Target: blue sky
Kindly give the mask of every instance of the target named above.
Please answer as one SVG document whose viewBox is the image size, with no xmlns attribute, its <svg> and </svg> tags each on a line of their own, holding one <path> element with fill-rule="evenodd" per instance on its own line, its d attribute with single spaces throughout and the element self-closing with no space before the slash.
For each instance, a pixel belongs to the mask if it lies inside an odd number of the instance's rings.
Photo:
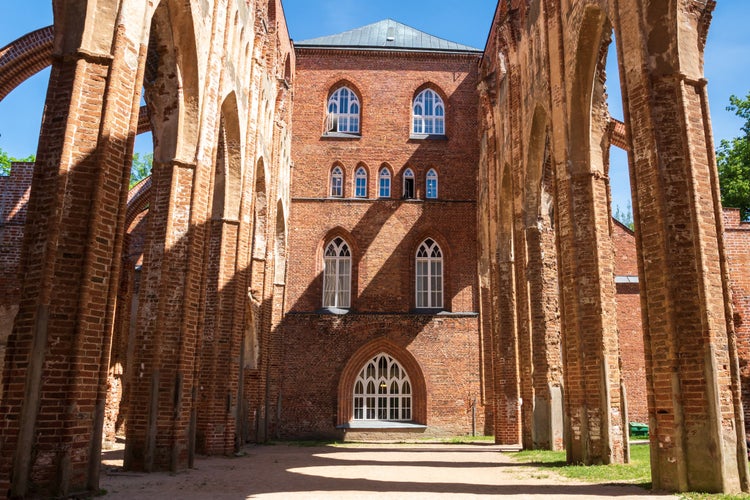
<svg viewBox="0 0 750 500">
<path fill-rule="evenodd" d="M 292 38 L 298 40 L 337 33 L 387 18 L 392 18 L 433 35 L 480 48 L 484 47 L 496 4 L 496 0 L 432 0 L 428 3 L 410 0 L 285 0 L 284 9 Z M 709 83 L 709 95 L 716 145 L 722 139 L 739 135 L 742 122 L 725 109 L 731 94 L 745 96 L 750 90 L 750 35 L 746 23 L 750 16 L 750 0 L 718 0 L 707 44 L 705 70 Z M 48 72 L 44 71 L 18 88 L 0 103 L 0 147 L 15 157 L 35 153 Z M 51 0 L 25 0 L 21 1 L 5 1 L 0 18 L 0 47 L 30 31 L 51 24 Z M 614 148 L 611 173 L 614 203 L 624 209 L 629 202 L 626 156 Z M 613 115 L 621 116 L 617 86 L 612 83 L 609 90 Z M 142 139 L 137 146 L 138 151 L 148 147 Z M 611 68 L 608 73 L 611 82 L 617 77 Z"/>
</svg>

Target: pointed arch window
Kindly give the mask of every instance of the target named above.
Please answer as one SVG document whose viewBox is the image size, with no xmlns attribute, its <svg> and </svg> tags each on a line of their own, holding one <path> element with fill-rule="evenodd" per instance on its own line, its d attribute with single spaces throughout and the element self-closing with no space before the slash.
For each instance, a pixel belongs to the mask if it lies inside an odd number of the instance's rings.
<svg viewBox="0 0 750 500">
<path fill-rule="evenodd" d="M 358 134 L 360 130 L 360 104 L 357 96 L 352 90 L 347 87 L 341 87 L 332 94 L 328 100 L 326 132 L 337 132 L 353 134 Z"/>
<path fill-rule="evenodd" d="M 343 197 L 343 170 L 339 166 L 335 166 L 331 171 L 330 188 L 331 189 L 330 193 L 331 197 Z"/>
<path fill-rule="evenodd" d="M 428 237 L 420 246 L 416 255 L 416 308 L 442 309 L 443 305 L 443 257 L 442 252 L 438 244 L 433 240 Z"/>
<path fill-rule="evenodd" d="M 445 107 L 442 99 L 436 92 L 431 89 L 426 89 L 417 95 L 413 102 L 413 134 L 423 135 L 445 135 Z"/>
<path fill-rule="evenodd" d="M 438 199 L 438 175 L 434 169 L 430 169 L 426 176 L 426 198 L 431 199 Z"/>
<path fill-rule="evenodd" d="M 402 366 L 392 357 L 382 352 L 370 360 L 361 370 L 355 382 L 353 398 L 354 398 L 354 420 L 412 421 L 412 385 L 408 375 Z"/>
<path fill-rule="evenodd" d="M 322 307 L 345 308 L 350 308 L 351 274 L 351 252 L 348 244 L 342 238 L 337 237 L 326 246 L 324 259 L 323 300 Z"/>
<path fill-rule="evenodd" d="M 367 198 L 367 170 L 363 167 L 359 167 L 355 173 L 355 197 L 360 198 Z"/>
<path fill-rule="evenodd" d="M 379 178 L 379 198 L 390 198 L 391 194 L 391 174 L 388 168 L 384 167 L 380 169 Z"/>
<path fill-rule="evenodd" d="M 415 179 L 413 171 L 408 167 L 403 174 L 403 199 L 411 199 L 415 197 Z"/>
</svg>

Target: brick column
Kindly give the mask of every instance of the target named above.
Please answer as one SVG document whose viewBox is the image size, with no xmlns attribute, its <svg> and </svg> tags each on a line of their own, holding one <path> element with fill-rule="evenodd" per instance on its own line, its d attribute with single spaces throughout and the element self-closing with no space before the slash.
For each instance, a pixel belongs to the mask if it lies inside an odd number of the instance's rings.
<svg viewBox="0 0 750 500">
<path fill-rule="evenodd" d="M 520 392 L 518 362 L 518 341 L 516 327 L 516 313 L 514 261 L 506 261 L 497 263 L 492 271 L 495 286 L 493 295 L 494 305 L 493 309 L 498 312 L 494 325 L 495 380 L 494 391 L 496 400 L 495 419 L 495 442 L 499 444 L 519 444 L 521 437 Z"/>
<path fill-rule="evenodd" d="M 135 369 L 130 385 L 129 417 L 125 459 L 125 467 L 131 470 L 178 470 L 187 468 L 192 454 L 192 423 L 199 317 L 202 293 L 205 223 L 208 195 L 208 187 L 196 181 L 196 165 L 179 162 L 163 163 L 155 161 L 153 167 L 152 203 L 149 208 L 147 241 L 141 282 L 134 362 Z"/>
<path fill-rule="evenodd" d="M 623 93 L 632 141 L 631 172 L 639 263 L 648 391 L 653 485 L 658 488 L 675 491 L 735 492 L 748 489 L 748 472 L 736 346 L 724 246 L 718 181 L 702 63 L 703 47 L 714 3 L 679 1 L 673 3 L 620 1 L 616 30 L 621 64 L 633 70 L 624 71 Z"/>
<path fill-rule="evenodd" d="M 612 243 L 609 231 L 609 210 L 607 204 L 607 180 L 594 172 L 582 172 L 560 176 L 558 167 L 558 199 L 560 255 L 562 268 L 560 285 L 565 379 L 567 461 L 588 464 L 605 463 L 621 463 L 624 459 L 624 417 L 621 406 L 619 355 L 614 294 L 613 255 Z"/>
<path fill-rule="evenodd" d="M 129 163 L 126 156 L 132 149 L 132 118 L 139 96 L 134 87 L 141 77 L 126 60 L 138 59 L 138 49 L 119 33 L 115 37 L 114 56 L 75 49 L 54 59 L 33 182 L 24 243 L 21 307 L 8 346 L 4 381 L 5 395 L 0 412 L 0 489 L 14 497 L 33 496 L 65 496 L 76 491 L 97 491 L 109 353 L 119 275 Z"/>
<path fill-rule="evenodd" d="M 209 245 L 207 264 L 206 307 L 201 353 L 199 409 L 197 427 L 197 445 L 199 453 L 228 455 L 235 451 L 235 436 L 238 395 L 239 363 L 242 335 L 241 323 L 244 310 L 243 303 L 237 304 L 237 288 L 246 288 L 243 283 L 238 282 L 242 275 L 237 273 L 236 265 L 239 222 L 228 220 L 211 220 L 212 232 Z"/>
<path fill-rule="evenodd" d="M 533 448 L 538 449 L 562 450 L 563 446 L 562 367 L 559 313 L 557 263 L 554 232 L 551 227 L 540 220 L 539 225 L 525 229 L 528 252 L 528 277 L 529 295 L 532 299 L 530 305 L 531 333 L 533 349 L 533 371 L 532 375 L 534 391 L 533 435 Z"/>
<path fill-rule="evenodd" d="M 646 364 L 652 449 L 652 472 L 655 486 L 666 490 L 737 491 L 748 487 L 736 341 L 732 325 L 726 261 L 724 254 L 717 176 L 710 133 L 705 82 L 688 80 L 679 74 L 651 78 L 650 99 L 654 104 L 648 125 L 634 131 L 637 214 L 636 229 L 640 266 L 643 271 L 642 306 L 644 313 Z M 638 119 L 648 119 L 645 110 L 639 110 Z"/>
</svg>

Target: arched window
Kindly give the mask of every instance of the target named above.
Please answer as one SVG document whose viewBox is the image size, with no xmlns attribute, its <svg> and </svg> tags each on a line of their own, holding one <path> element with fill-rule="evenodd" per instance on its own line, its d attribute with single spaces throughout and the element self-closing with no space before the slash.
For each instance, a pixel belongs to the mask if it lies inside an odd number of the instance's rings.
<svg viewBox="0 0 750 500">
<path fill-rule="evenodd" d="M 436 135 L 445 135 L 445 109 L 444 104 L 440 96 L 434 91 L 430 89 L 426 89 L 418 94 L 413 103 L 413 128 L 412 132 L 415 134 Z"/>
<path fill-rule="evenodd" d="M 415 188 L 414 183 L 415 185 L 414 172 L 408 167 L 403 174 L 403 198 L 410 199 L 414 198 Z"/>
<path fill-rule="evenodd" d="M 438 177 L 436 172 L 434 169 L 430 169 L 427 174 L 426 179 L 426 198 L 431 199 L 436 199 L 438 196 Z"/>
<path fill-rule="evenodd" d="M 388 168 L 384 167 L 380 169 L 379 178 L 379 198 L 390 198 L 391 194 L 391 174 Z"/>
<path fill-rule="evenodd" d="M 351 253 L 348 245 L 342 238 L 337 237 L 326 246 L 324 261 L 323 307 L 346 308 L 350 307 L 351 273 Z"/>
<path fill-rule="evenodd" d="M 363 167 L 359 167 L 355 173 L 355 197 L 362 198 L 367 198 L 367 170 Z"/>
<path fill-rule="evenodd" d="M 356 380 L 354 388 L 354 420 L 371 420 L 408 421 L 412 420 L 412 387 L 408 375 L 401 365 L 389 355 L 381 353 L 369 361 L 361 370 Z"/>
<path fill-rule="evenodd" d="M 328 114 L 327 118 L 326 131 L 331 132 L 354 133 L 359 133 L 360 110 L 360 106 L 358 98 L 354 92 L 347 87 L 341 87 L 333 93 L 329 99 L 327 109 Z"/>
<path fill-rule="evenodd" d="M 340 167 L 336 166 L 331 170 L 330 189 L 331 197 L 343 197 L 343 171 Z"/>
<path fill-rule="evenodd" d="M 441 249 L 435 241 L 427 238 L 420 246 L 417 252 L 416 259 L 416 308 L 431 308 L 435 309 L 443 307 L 443 262 Z"/>
</svg>

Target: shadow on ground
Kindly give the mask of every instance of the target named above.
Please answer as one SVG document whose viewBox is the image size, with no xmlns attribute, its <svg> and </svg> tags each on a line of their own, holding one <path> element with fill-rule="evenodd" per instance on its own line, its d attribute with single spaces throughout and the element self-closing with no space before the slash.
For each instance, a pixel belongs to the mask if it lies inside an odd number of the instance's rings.
<svg viewBox="0 0 750 500">
<path fill-rule="evenodd" d="M 449 494 L 453 498 L 483 496 L 549 497 L 554 498 L 638 498 L 654 494 L 633 485 L 587 484 L 563 478 L 549 471 L 514 463 L 495 446 L 477 445 L 378 445 L 301 447 L 282 444 L 274 446 L 246 447 L 245 455 L 237 458 L 207 457 L 197 460 L 195 469 L 174 475 L 165 473 L 139 474 L 121 471 L 121 450 L 108 451 L 103 454 L 103 470 L 101 486 L 108 494 L 107 498 L 204 498 L 217 499 L 272 498 L 433 498 Z"/>
</svg>

